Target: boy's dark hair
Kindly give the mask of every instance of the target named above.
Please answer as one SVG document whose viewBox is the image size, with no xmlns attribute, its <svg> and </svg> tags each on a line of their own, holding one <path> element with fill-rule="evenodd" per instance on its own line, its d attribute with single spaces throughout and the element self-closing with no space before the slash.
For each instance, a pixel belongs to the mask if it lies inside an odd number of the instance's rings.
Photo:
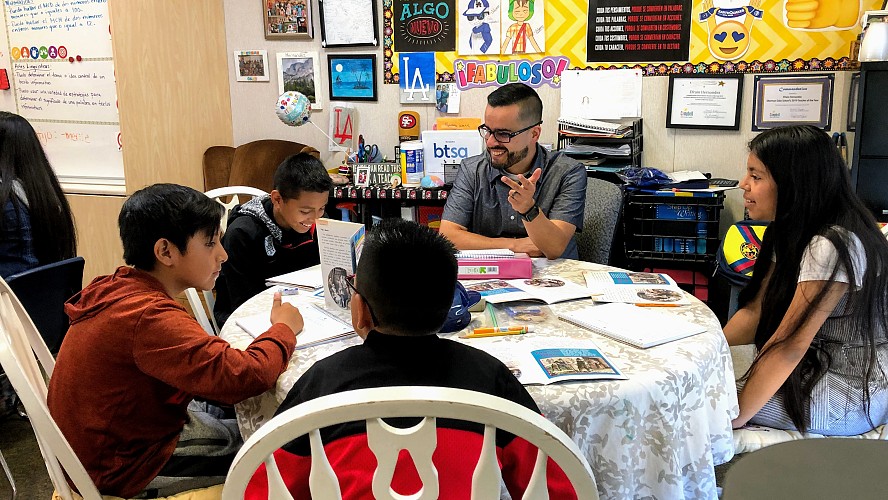
<svg viewBox="0 0 888 500">
<path fill-rule="evenodd" d="M 178 248 L 180 252 L 185 252 L 188 240 L 198 232 L 210 239 L 219 230 L 223 209 L 222 205 L 198 191 L 189 187 L 173 184 L 153 184 L 137 191 L 124 203 L 118 218 L 118 224 L 124 251 L 124 259 L 126 263 L 139 269 L 149 271 L 154 269 L 155 264 L 154 245 L 160 238 L 166 238 Z"/>
<path fill-rule="evenodd" d="M 500 87 L 487 96 L 488 106 L 495 107 L 507 106 L 515 104 L 519 105 L 520 113 L 519 117 L 522 122 L 535 123 L 542 121 L 542 102 L 537 93 L 532 87 L 522 83 L 513 83 Z"/>
<path fill-rule="evenodd" d="M 332 181 L 328 173 L 319 159 L 307 153 L 300 153 L 287 158 L 278 166 L 274 175 L 273 183 L 274 189 L 278 191 L 284 199 L 291 199 L 298 198 L 303 191 L 319 193 L 328 192 L 332 186 Z"/>
<path fill-rule="evenodd" d="M 424 335 L 438 332 L 444 323 L 453 301 L 457 275 L 457 262 L 454 255 L 455 249 L 451 242 L 428 227 L 398 218 L 385 219 L 372 229 L 366 238 L 357 269 L 356 287 L 375 315 L 380 327 L 393 333 L 405 335 Z"/>
</svg>

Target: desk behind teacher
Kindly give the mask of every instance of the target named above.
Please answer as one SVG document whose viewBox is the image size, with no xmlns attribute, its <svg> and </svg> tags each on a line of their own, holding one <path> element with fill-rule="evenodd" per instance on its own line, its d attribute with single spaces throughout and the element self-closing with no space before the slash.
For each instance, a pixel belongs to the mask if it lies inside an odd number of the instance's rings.
<svg viewBox="0 0 888 500">
<path fill-rule="evenodd" d="M 591 300 L 580 300 L 549 306 L 553 312 L 545 322 L 534 325 L 534 335 L 569 338 L 592 338 L 609 358 L 620 367 L 628 379 L 584 382 L 573 382 L 527 387 L 543 414 L 572 437 L 591 464 L 602 498 L 716 498 L 714 466 L 729 461 L 734 454 L 731 421 L 739 412 L 730 353 L 717 319 L 704 304 L 693 298 L 692 305 L 661 310 L 665 314 L 675 314 L 708 328 L 702 334 L 648 349 L 638 349 L 555 319 L 556 313 L 588 306 Z M 238 422 L 245 439 L 270 419 L 299 376 L 316 361 L 361 341 L 358 337 L 296 351 L 274 389 L 236 405 Z M 583 270 L 600 270 L 606 267 L 579 261 L 534 259 L 534 277 L 559 277 L 583 284 Z M 234 312 L 232 318 L 269 311 L 272 291 L 266 291 L 249 300 Z M 252 338 L 229 319 L 220 335 L 236 347 L 244 348 Z M 520 342 L 522 336 L 507 336 L 484 340 L 496 342 Z M 471 339 L 458 339 L 456 333 L 441 336 L 471 344 Z"/>
</svg>

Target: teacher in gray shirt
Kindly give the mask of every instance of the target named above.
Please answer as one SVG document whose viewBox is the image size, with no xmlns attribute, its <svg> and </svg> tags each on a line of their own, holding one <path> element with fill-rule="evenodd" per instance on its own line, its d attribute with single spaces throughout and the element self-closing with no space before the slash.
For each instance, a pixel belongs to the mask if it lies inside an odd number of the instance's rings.
<svg viewBox="0 0 888 500">
<path fill-rule="evenodd" d="M 486 144 L 486 153 L 463 160 L 445 206 L 439 230 L 460 250 L 506 248 L 536 257 L 578 259 L 578 253 L 574 233 L 582 229 L 587 178 L 584 167 L 578 162 L 558 152 L 549 152 L 538 144 L 542 121 L 542 102 L 533 88 L 521 83 L 512 83 L 499 88 L 489 95 L 483 123 L 478 129 Z"/>
</svg>

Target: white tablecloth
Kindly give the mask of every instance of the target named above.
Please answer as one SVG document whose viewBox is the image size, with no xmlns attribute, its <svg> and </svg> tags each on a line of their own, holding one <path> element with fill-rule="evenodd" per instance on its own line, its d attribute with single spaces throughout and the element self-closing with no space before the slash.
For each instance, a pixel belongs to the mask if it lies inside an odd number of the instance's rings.
<svg viewBox="0 0 888 500">
<path fill-rule="evenodd" d="M 628 380 L 576 382 L 526 387 L 545 416 L 572 437 L 589 461 L 602 498 L 716 499 L 714 466 L 729 461 L 734 455 L 731 421 L 739 411 L 730 352 L 716 317 L 702 302 L 692 298 L 692 305 L 673 308 L 658 308 L 658 312 L 677 315 L 708 328 L 705 333 L 647 349 L 637 349 L 553 318 L 534 326 L 534 335 L 571 338 L 593 338 L 604 353 L 628 375 Z M 238 423 L 245 439 L 271 417 L 299 376 L 316 361 L 361 341 L 354 337 L 297 351 L 274 389 L 236 405 Z M 244 348 L 253 339 L 234 322 L 237 317 L 270 311 L 271 290 L 254 297 L 237 309 L 219 334 L 235 347 Z M 535 259 L 534 277 L 559 276 L 583 285 L 582 271 L 607 269 L 601 266 L 580 261 Z M 575 309 L 588 305 L 589 301 L 580 300 L 550 306 L 554 312 Z M 496 337 L 496 342 L 520 342 L 520 336 Z M 459 340 L 456 333 L 443 336 Z"/>
</svg>

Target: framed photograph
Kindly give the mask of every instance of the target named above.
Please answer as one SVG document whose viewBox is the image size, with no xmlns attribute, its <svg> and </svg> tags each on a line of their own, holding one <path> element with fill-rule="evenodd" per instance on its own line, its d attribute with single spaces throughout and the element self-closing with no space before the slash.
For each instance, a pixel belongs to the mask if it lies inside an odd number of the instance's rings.
<svg viewBox="0 0 888 500">
<path fill-rule="evenodd" d="M 739 130 L 740 110 L 743 82 L 743 74 L 710 75 L 706 74 L 670 74 L 669 80 L 666 128 L 712 129 L 719 130 Z"/>
<path fill-rule="evenodd" d="M 859 72 L 851 75 L 847 115 L 847 122 L 846 127 L 847 131 L 856 131 L 857 113 L 859 96 L 860 74 Z"/>
<path fill-rule="evenodd" d="M 313 38 L 313 16 L 311 12 L 311 0 L 262 0 L 264 13 L 265 35 L 266 39 L 279 38 Z"/>
<path fill-rule="evenodd" d="M 377 0 L 318 0 L 320 17 L 321 43 L 322 47 L 349 46 L 378 46 L 378 27 Z"/>
<path fill-rule="evenodd" d="M 320 86 L 321 75 L 319 57 L 318 52 L 280 52 L 276 54 L 278 71 L 278 89 L 279 95 L 287 91 L 296 91 L 305 95 L 312 104 L 312 109 L 322 109 Z"/>
<path fill-rule="evenodd" d="M 797 76 L 791 75 L 756 75 L 754 82 L 752 131 L 759 131 L 789 125 L 810 125 L 826 130 L 830 130 L 834 75 L 830 74 Z"/>
<path fill-rule="evenodd" d="M 267 50 L 247 50 L 245 51 L 234 51 L 234 62 L 236 70 L 237 81 L 269 81 L 269 73 L 267 55 Z"/>
<path fill-rule="evenodd" d="M 357 165 L 355 171 L 354 184 L 359 187 L 366 187 L 370 185 L 370 175 L 371 169 L 369 165 Z"/>
<path fill-rule="evenodd" d="M 376 54 L 329 54 L 327 58 L 328 62 L 328 79 L 330 100 L 359 101 L 377 101 L 376 64 Z"/>
</svg>

